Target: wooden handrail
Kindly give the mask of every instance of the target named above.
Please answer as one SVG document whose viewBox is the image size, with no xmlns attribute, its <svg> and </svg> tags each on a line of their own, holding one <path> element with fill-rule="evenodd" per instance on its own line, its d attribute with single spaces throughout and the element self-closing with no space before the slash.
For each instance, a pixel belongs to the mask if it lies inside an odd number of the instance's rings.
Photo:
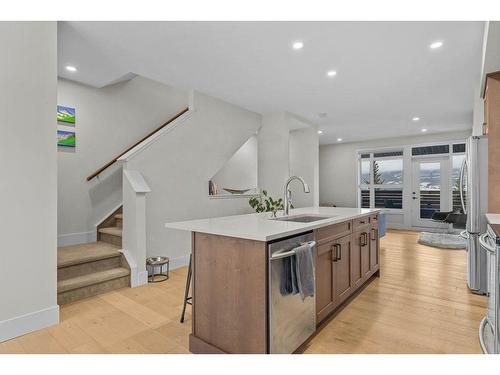
<svg viewBox="0 0 500 375">
<path fill-rule="evenodd" d="M 185 108 L 158 128 L 151 132 L 133 145 L 128 148 L 123 152 L 90 175 L 88 176 L 86 180 L 89 181 L 96 177 L 116 162 L 117 162 L 119 158 L 144 141 L 165 127 L 184 114 L 188 112 L 189 108 Z"/>
</svg>

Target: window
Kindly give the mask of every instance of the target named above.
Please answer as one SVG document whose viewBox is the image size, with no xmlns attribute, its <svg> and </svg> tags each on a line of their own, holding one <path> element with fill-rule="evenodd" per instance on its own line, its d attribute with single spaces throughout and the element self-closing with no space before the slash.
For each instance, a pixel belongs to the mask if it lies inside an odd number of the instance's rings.
<svg viewBox="0 0 500 375">
<path fill-rule="evenodd" d="M 422 146 L 418 147 L 413 147 L 412 150 L 412 156 L 430 155 L 443 154 L 448 154 L 450 146 L 448 144 L 446 145 Z"/>
<path fill-rule="evenodd" d="M 373 169 L 374 179 L 373 183 L 377 185 L 398 185 L 403 183 L 403 159 L 388 159 L 376 160 L 376 158 L 373 162 Z"/>
<path fill-rule="evenodd" d="M 361 208 L 370 208 L 370 190 L 368 189 L 360 189 L 360 194 Z"/>
<path fill-rule="evenodd" d="M 465 143 L 460 143 L 462 144 L 453 144 L 453 153 L 465 153 L 466 149 L 466 147 Z"/>
<path fill-rule="evenodd" d="M 375 208 L 400 209 L 402 209 L 403 193 L 403 188 L 396 189 L 388 188 L 375 188 Z"/>
<path fill-rule="evenodd" d="M 380 208 L 395 209 L 399 210 L 403 208 L 403 152 L 400 150 L 359 154 L 359 205 L 363 208 Z"/>
<path fill-rule="evenodd" d="M 361 173 L 361 178 L 360 180 L 362 184 L 370 184 L 371 177 L 370 166 L 370 160 L 361 160 L 361 169 L 360 167 Z"/>
</svg>

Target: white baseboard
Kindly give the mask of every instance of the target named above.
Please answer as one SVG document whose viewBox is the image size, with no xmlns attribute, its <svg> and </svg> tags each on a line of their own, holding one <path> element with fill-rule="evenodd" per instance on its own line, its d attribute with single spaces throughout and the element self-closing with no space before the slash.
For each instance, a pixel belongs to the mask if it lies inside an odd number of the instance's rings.
<svg viewBox="0 0 500 375">
<path fill-rule="evenodd" d="M 148 283 L 148 272 L 145 270 L 139 271 L 135 260 L 131 253 L 125 249 L 121 249 L 120 251 L 123 255 L 129 266 L 131 274 L 131 288 L 137 287 Z"/>
<path fill-rule="evenodd" d="M 389 223 L 386 225 L 386 229 L 405 230 L 417 232 L 424 232 L 443 233 L 459 234 L 462 230 L 443 228 L 433 227 L 435 228 L 428 227 L 406 226 L 403 224 L 396 224 L 398 223 L 390 224 Z"/>
<path fill-rule="evenodd" d="M 97 235 L 95 231 L 88 231 L 90 232 L 85 232 L 66 234 L 58 235 L 58 247 L 67 246 L 85 243 L 93 242 L 97 241 Z"/>
<path fill-rule="evenodd" d="M 2 342 L 40 329 L 60 323 L 59 322 L 59 306 L 57 305 L 31 313 L 23 315 L 6 320 L 0 321 L 0 342 Z"/>
<path fill-rule="evenodd" d="M 171 259 L 170 260 L 170 270 L 182 267 L 188 266 L 189 262 L 189 254 L 187 254 L 187 255 Z"/>
<path fill-rule="evenodd" d="M 137 272 L 137 286 L 144 285 L 148 283 L 148 271 L 144 271 L 140 272 Z"/>
</svg>

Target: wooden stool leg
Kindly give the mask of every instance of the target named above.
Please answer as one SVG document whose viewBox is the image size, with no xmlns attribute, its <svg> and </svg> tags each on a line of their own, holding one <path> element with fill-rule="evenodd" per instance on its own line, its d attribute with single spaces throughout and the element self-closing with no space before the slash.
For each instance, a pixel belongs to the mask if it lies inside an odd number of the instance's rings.
<svg viewBox="0 0 500 375">
<path fill-rule="evenodd" d="M 182 313 L 180 321 L 182 324 L 184 321 L 185 314 L 186 308 L 186 306 L 188 302 L 189 297 L 188 296 L 191 283 L 192 269 L 192 254 L 190 254 L 189 264 L 188 268 L 188 272 L 185 289 L 184 301 Z"/>
</svg>

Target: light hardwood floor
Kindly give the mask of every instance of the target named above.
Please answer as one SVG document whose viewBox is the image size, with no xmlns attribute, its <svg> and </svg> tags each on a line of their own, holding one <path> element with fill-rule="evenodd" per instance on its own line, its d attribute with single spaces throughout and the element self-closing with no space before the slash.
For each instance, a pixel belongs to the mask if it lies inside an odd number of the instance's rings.
<svg viewBox="0 0 500 375">
<path fill-rule="evenodd" d="M 466 284 L 465 251 L 437 249 L 417 244 L 417 232 L 391 231 L 381 242 L 381 278 L 374 280 L 312 339 L 305 351 L 307 353 L 481 353 L 478 338 L 479 323 L 485 313 L 486 298 L 469 293 Z M 0 344 L 0 353 L 188 353 L 188 336 L 191 326 L 190 306 L 184 325 L 179 323 L 186 273 L 186 268 L 171 271 L 171 279 L 164 283 L 152 284 L 133 289 L 122 289 L 61 307 L 61 324 L 5 342 Z"/>
</svg>

